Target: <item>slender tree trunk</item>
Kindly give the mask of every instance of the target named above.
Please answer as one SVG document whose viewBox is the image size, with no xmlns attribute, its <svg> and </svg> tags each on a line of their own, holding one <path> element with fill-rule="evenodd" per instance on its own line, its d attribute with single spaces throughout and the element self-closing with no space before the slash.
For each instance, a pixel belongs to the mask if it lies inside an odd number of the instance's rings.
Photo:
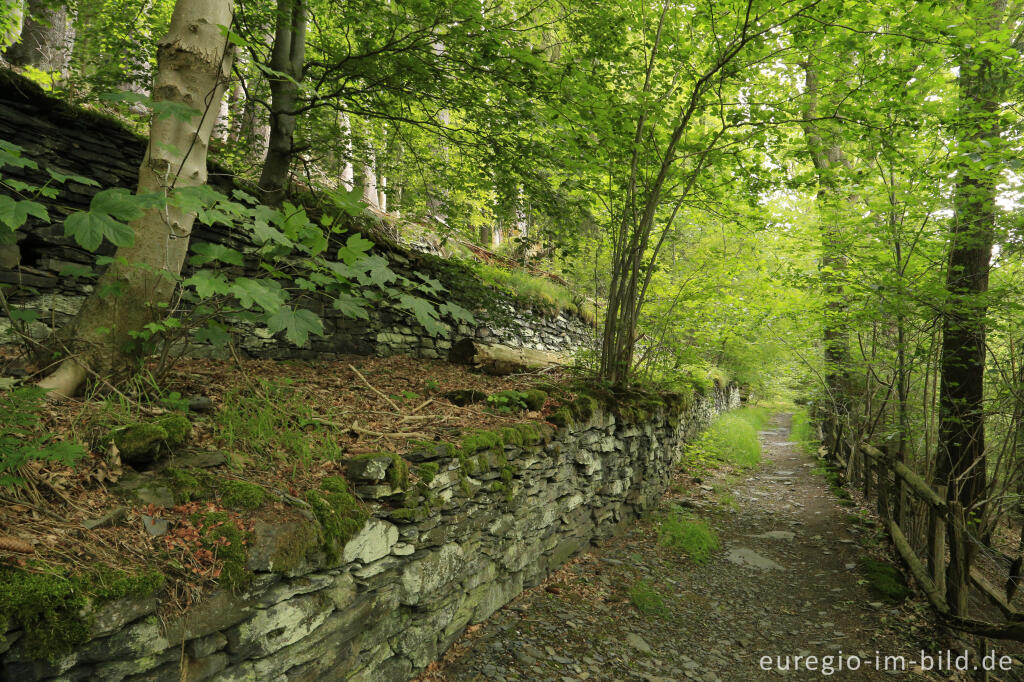
<svg viewBox="0 0 1024 682">
<path fill-rule="evenodd" d="M 296 126 L 295 112 L 298 102 L 299 83 L 302 79 L 305 54 L 307 16 L 305 0 L 279 0 L 277 7 L 277 22 L 270 68 L 287 75 L 287 78 L 270 77 L 271 102 L 270 131 L 267 151 L 259 183 L 265 204 L 279 206 L 285 197 L 289 171 L 294 149 L 294 133 Z"/>
<path fill-rule="evenodd" d="M 56 7 L 42 0 L 27 0 L 20 37 L 17 42 L 10 46 L 4 56 L 13 66 L 29 66 L 65 77 L 74 40 L 74 27 L 67 5 Z"/>
<path fill-rule="evenodd" d="M 847 420 L 850 409 L 850 354 L 848 333 L 844 320 L 847 311 L 844 296 L 843 276 L 847 267 L 841 218 L 845 213 L 844 201 L 840 197 L 835 174 L 847 163 L 841 148 L 835 141 L 827 140 L 819 126 L 812 121 L 818 116 L 819 92 L 819 74 L 814 61 L 816 56 L 812 51 L 805 64 L 805 86 L 804 133 L 809 154 L 817 175 L 819 187 L 817 199 L 821 240 L 821 277 L 825 298 L 823 333 L 824 378 L 828 395 L 827 421 L 832 434 L 838 433 L 839 423 Z"/>
<path fill-rule="evenodd" d="M 62 333 L 75 352 L 39 385 L 52 390 L 60 397 L 75 393 L 90 370 L 102 375 L 112 375 L 131 365 L 134 345 L 131 333 L 166 314 L 159 305 L 170 300 L 187 251 L 195 214 L 183 212 L 169 205 L 164 209 L 150 209 L 132 225 L 135 234 L 134 245 L 117 250 L 115 262 L 110 266 L 76 317 Z M 139 173 L 138 193 L 157 192 L 167 194 L 179 188 L 206 184 L 208 142 L 231 69 L 232 53 L 219 27 L 232 24 L 231 0 L 177 0 L 167 35 L 158 43 L 158 71 L 153 90 L 154 101 L 172 101 L 196 109 L 198 114 L 186 122 L 176 117 L 153 118 L 149 142 Z"/>
</svg>

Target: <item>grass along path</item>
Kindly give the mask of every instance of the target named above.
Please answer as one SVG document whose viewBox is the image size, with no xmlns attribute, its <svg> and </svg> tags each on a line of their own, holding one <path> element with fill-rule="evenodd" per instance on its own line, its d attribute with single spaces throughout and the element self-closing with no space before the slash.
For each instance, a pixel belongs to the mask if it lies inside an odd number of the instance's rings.
<svg viewBox="0 0 1024 682">
<path fill-rule="evenodd" d="M 542 585 L 525 593 L 461 639 L 423 680 L 700 680 L 823 679 L 820 656 L 843 656 L 843 670 L 832 675 L 841 679 L 889 679 L 893 674 L 874 669 L 875 655 L 905 655 L 908 665 L 902 679 L 958 679 L 912 670 L 921 652 L 945 648 L 918 601 L 895 603 L 869 588 L 864 560 L 871 553 L 879 556 L 879 533 L 864 515 L 855 514 L 830 492 L 824 478 L 812 472 L 816 465 L 795 443 L 788 442 L 789 416 L 776 416 L 761 434 L 763 464 L 741 473 L 723 466 L 698 479 L 683 471 L 657 511 L 623 535 L 574 560 Z M 817 671 L 786 672 L 761 669 L 761 656 L 818 656 Z M 709 536 L 687 523 L 687 517 L 702 519 L 715 534 Z M 694 554 L 709 553 L 704 563 L 668 543 L 689 547 Z M 862 657 L 861 670 L 848 671 L 850 656 Z"/>
</svg>

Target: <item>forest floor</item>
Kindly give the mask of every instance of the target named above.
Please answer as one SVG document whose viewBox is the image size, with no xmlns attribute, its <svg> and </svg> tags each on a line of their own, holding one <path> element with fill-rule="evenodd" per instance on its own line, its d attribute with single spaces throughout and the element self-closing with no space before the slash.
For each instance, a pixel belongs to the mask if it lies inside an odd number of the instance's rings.
<svg viewBox="0 0 1024 682">
<path fill-rule="evenodd" d="M 682 471 L 658 509 L 622 535 L 577 558 L 541 585 L 524 593 L 480 626 L 474 626 L 421 681 L 490 680 L 700 680 L 819 679 L 827 676 L 824 657 L 831 656 L 832 676 L 844 679 L 884 679 L 894 675 L 910 679 L 968 679 L 967 673 L 922 671 L 921 652 L 934 655 L 954 646 L 954 658 L 964 650 L 933 623 L 922 600 L 891 601 L 872 591 L 863 566 L 866 559 L 885 557 L 883 537 L 869 514 L 832 495 L 824 478 L 814 472 L 816 463 L 788 438 L 790 418 L 777 415 L 761 434 L 763 463 L 756 471 L 710 470 L 697 477 Z M 657 542 L 659 521 L 680 507 L 702 518 L 716 531 L 721 547 L 700 564 Z M 1024 663 L 1018 654 L 1010 672 L 995 673 L 990 680 L 1021 679 Z M 789 672 L 778 671 L 777 657 L 790 657 Z M 818 656 L 813 664 L 802 658 L 795 673 L 795 656 Z M 895 658 L 887 665 L 885 656 L 904 656 L 905 670 Z"/>
<path fill-rule="evenodd" d="M 162 381 L 143 377 L 120 389 L 97 390 L 85 399 L 30 405 L 32 412 L 8 415 L 0 401 L 0 437 L 8 433 L 7 418 L 29 419 L 44 442 L 61 441 L 80 444 L 85 454 L 72 467 L 56 461 L 29 460 L 18 471 L 25 485 L 0 488 L 0 537 L 22 543 L 28 551 L 0 546 L 0 571 L 13 565 L 34 572 L 57 570 L 81 573 L 104 567 L 140 574 L 155 571 L 166 577 L 168 610 L 182 610 L 195 603 L 220 577 L 225 560 L 198 537 L 194 521 L 196 513 L 223 513 L 241 530 L 250 529 L 257 519 L 278 519 L 295 513 L 293 502 L 331 476 L 344 476 L 350 458 L 368 452 L 406 453 L 422 444 L 457 443 L 472 432 L 540 420 L 558 401 L 549 397 L 539 410 L 505 408 L 484 398 L 505 391 L 542 387 L 566 397 L 561 387 L 569 378 L 562 370 L 494 378 L 448 362 L 395 357 L 346 356 L 337 360 L 316 362 L 240 359 L 235 362 L 183 358 Z M 157 420 L 186 408 L 191 430 L 184 445 L 137 472 L 125 464 L 110 440 L 112 430 L 127 425 Z M 157 487 L 174 470 L 260 487 L 258 499 L 232 502 L 221 487 L 198 492 L 182 489 Z M 0 378 L 19 357 L 16 347 L 0 347 Z M 474 392 L 472 403 L 449 399 L 452 391 Z M 126 485 L 131 479 L 148 485 L 144 496 Z"/>
</svg>

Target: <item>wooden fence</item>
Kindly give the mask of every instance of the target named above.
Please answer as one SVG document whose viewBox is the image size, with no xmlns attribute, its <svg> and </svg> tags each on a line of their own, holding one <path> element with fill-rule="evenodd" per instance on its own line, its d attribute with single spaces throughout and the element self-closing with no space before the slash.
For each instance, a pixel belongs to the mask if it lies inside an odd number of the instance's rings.
<svg viewBox="0 0 1024 682">
<path fill-rule="evenodd" d="M 972 550 L 984 550 L 973 535 L 963 508 L 957 502 L 947 502 L 945 488 L 934 489 L 917 473 L 885 452 L 868 444 L 861 443 L 851 448 L 849 461 L 843 462 L 836 447 L 832 452 L 838 462 L 850 472 L 849 479 L 859 478 L 863 484 L 865 498 L 870 499 L 874 474 L 878 512 L 893 543 L 931 604 L 947 624 L 956 629 L 985 637 L 1024 641 L 1024 612 L 1016 611 L 1011 604 L 1020 579 L 1020 559 L 1014 562 L 1004 589 L 994 586 L 971 561 Z M 924 505 L 927 516 L 927 558 L 923 561 L 914 549 L 905 532 L 908 515 L 906 496 L 912 496 Z M 1005 621 L 1000 623 L 971 618 L 968 612 L 968 596 L 971 583 L 1004 614 Z"/>
</svg>

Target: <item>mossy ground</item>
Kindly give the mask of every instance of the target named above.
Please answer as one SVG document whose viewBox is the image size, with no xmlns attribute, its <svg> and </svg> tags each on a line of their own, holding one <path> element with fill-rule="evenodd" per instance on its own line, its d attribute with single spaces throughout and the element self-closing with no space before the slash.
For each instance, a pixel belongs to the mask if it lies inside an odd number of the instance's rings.
<svg viewBox="0 0 1024 682">
<path fill-rule="evenodd" d="M 865 576 L 870 590 L 876 595 L 897 603 L 904 601 L 909 594 L 909 588 L 902 572 L 894 564 L 884 561 L 866 557 L 861 559 L 860 566 Z"/>
</svg>

